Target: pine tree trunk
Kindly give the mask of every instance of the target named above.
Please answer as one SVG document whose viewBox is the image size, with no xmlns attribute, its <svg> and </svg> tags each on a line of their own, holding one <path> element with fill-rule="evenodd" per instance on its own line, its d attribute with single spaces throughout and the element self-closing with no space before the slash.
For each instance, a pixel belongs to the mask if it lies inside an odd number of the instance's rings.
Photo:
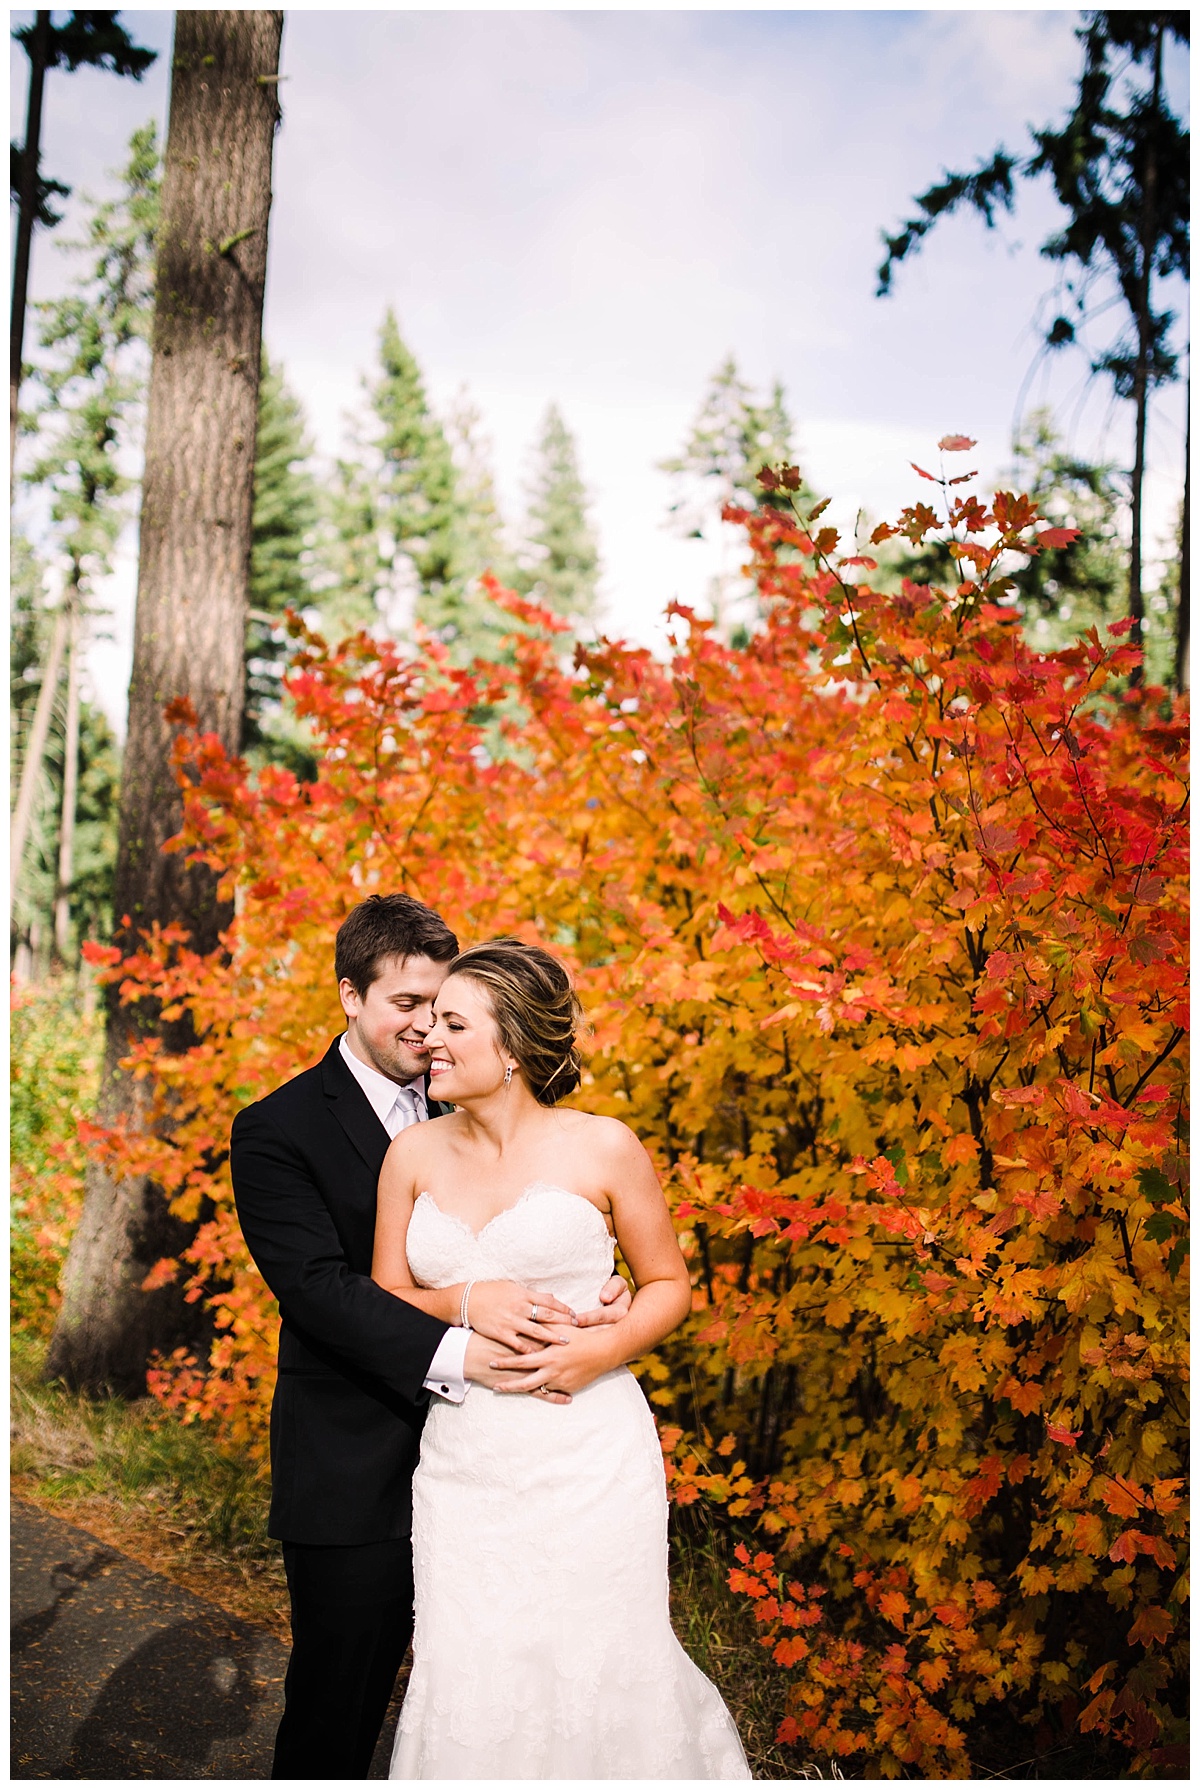
<svg viewBox="0 0 1200 1790">
<path fill-rule="evenodd" d="M 117 946 L 133 948 L 151 924 L 186 926 L 194 949 L 212 951 L 225 920 L 211 872 L 161 850 L 181 824 L 181 800 L 169 764 L 175 726 L 164 715 L 165 704 L 188 697 L 202 727 L 236 752 L 241 724 L 262 313 L 282 12 L 177 12 L 176 18 L 169 128 L 165 154 L 141 521 L 138 591 L 114 892 Z M 116 1179 L 95 1162 L 89 1167 L 83 1214 L 70 1250 L 47 1372 L 85 1389 L 140 1393 L 151 1354 L 197 1343 L 204 1334 L 202 1317 L 174 1285 L 146 1294 L 141 1285 L 155 1262 L 184 1248 L 193 1228 L 171 1214 L 161 1190 L 145 1178 Z M 126 1114 L 135 1125 L 149 1123 L 149 1091 L 119 1067 L 139 1035 L 155 1030 L 171 1052 L 188 1047 L 188 1032 L 122 1008 L 110 988 L 99 1120 L 105 1125 Z"/>
<path fill-rule="evenodd" d="M 1141 274 L 1137 317 L 1138 349 L 1134 382 L 1135 420 L 1135 449 L 1131 498 L 1130 611 L 1134 621 L 1130 640 L 1144 651 L 1143 532 L 1143 510 L 1152 331 L 1151 288 L 1157 232 L 1156 198 L 1157 169 L 1152 137 L 1142 178 L 1141 237 Z M 1152 114 L 1157 119 L 1161 104 L 1162 64 L 1162 28 L 1159 22 L 1155 38 Z M 1144 662 L 1131 673 L 1130 686 L 1141 686 L 1145 677 Z"/>
<path fill-rule="evenodd" d="M 68 606 L 64 603 L 55 613 L 53 632 L 33 717 L 24 750 L 18 796 L 10 827 L 10 897 L 15 897 L 19 881 L 57 690 L 62 658 L 69 626 Z"/>
<path fill-rule="evenodd" d="M 25 138 L 21 159 L 18 223 L 14 262 L 10 331 L 10 485 L 16 449 L 25 319 L 32 240 L 39 186 L 41 123 L 45 75 L 49 54 L 51 13 L 36 12 L 35 29 L 29 44 L 30 80 Z"/>
<path fill-rule="evenodd" d="M 54 918 L 55 953 L 60 963 L 67 964 L 70 950 L 70 892 L 74 871 L 74 844 L 76 821 L 80 720 L 79 662 L 82 625 L 77 574 L 72 596 L 69 629 L 67 673 L 67 697 L 64 736 L 63 778 Z"/>
<path fill-rule="evenodd" d="M 1131 485 L 1131 532 L 1129 586 L 1129 609 L 1134 622 L 1129 636 L 1132 643 L 1144 652 L 1144 629 L 1145 609 L 1142 585 L 1142 546 L 1148 382 L 1144 319 L 1139 318 L 1139 349 L 1135 381 L 1135 449 Z M 1144 665 L 1137 665 L 1129 677 L 1131 685 L 1140 685 L 1144 680 Z"/>
</svg>

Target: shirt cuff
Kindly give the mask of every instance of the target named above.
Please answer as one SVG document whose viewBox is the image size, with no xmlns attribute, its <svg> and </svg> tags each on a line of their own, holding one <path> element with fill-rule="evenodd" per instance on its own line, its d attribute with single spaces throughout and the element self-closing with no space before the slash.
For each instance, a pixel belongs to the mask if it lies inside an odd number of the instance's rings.
<svg viewBox="0 0 1200 1790">
<path fill-rule="evenodd" d="M 428 1374 L 423 1383 L 426 1389 L 455 1403 L 462 1403 L 466 1396 L 465 1355 L 470 1332 L 465 1328 L 453 1326 L 448 1328 L 429 1366 Z"/>
</svg>

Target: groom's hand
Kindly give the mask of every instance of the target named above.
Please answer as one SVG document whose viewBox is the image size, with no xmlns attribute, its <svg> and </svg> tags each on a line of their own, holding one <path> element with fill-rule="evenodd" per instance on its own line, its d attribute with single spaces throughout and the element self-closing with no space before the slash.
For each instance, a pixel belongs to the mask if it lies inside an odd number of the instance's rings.
<svg viewBox="0 0 1200 1790">
<path fill-rule="evenodd" d="M 575 1326 L 582 1328 L 617 1323 L 629 1313 L 632 1297 L 628 1285 L 619 1274 L 614 1273 L 602 1289 L 599 1296 L 601 1302 L 599 1306 L 575 1316 Z"/>
<path fill-rule="evenodd" d="M 543 1372 L 536 1374 L 529 1386 L 513 1384 L 518 1379 L 523 1381 L 530 1378 L 526 1357 L 516 1352 L 501 1348 L 492 1340 L 473 1332 L 468 1338 L 464 1361 L 464 1373 L 467 1380 L 494 1390 L 532 1390 L 548 1376 Z M 569 1394 L 557 1391 L 540 1394 L 545 1401 L 565 1404 L 571 1402 Z M 539 1356 L 557 1358 L 557 1350 L 552 1346 L 538 1352 Z"/>
</svg>

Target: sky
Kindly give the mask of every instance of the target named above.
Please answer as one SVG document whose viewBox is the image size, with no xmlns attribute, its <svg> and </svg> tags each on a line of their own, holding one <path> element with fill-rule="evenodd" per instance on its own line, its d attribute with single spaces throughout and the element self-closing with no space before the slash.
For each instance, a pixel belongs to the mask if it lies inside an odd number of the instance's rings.
<svg viewBox="0 0 1200 1790">
<path fill-rule="evenodd" d="M 540 417 L 554 400 L 576 436 L 602 552 L 605 630 L 661 647 L 668 601 L 702 601 L 714 548 L 674 537 L 666 524 L 671 485 L 656 463 L 680 449 L 713 372 L 730 352 L 755 387 L 781 378 L 795 422 L 798 460 L 842 527 L 888 515 L 923 493 L 909 462 L 928 464 L 942 433 L 969 433 L 984 484 L 1007 469 L 1014 421 L 1034 404 L 1049 404 L 1076 452 L 1129 464 L 1132 417 L 1078 355 L 1037 357 L 1056 269 L 1037 252 L 1060 214 L 1047 190 L 1024 187 L 1016 214 L 989 233 L 973 215 L 942 222 L 884 300 L 874 297 L 881 235 L 943 171 L 1028 145 L 1028 127 L 1061 119 L 1078 69 L 1077 11 L 906 11 L 877 10 L 287 11 L 264 336 L 305 408 L 319 458 L 336 454 L 389 304 L 440 408 L 466 386 L 492 446 L 502 508 L 516 518 Z M 106 193 L 131 131 L 153 115 L 165 130 L 171 13 L 122 12 L 122 22 L 161 58 L 141 84 L 89 70 L 48 76 L 42 167 L 80 192 Z M 131 535 L 105 597 L 113 617 L 88 656 L 93 691 L 120 727 L 130 659 L 136 544 Z M 1182 485 L 1183 403 L 1179 388 L 1158 401 L 1151 424 L 1148 549 L 1166 541 Z M 46 234 L 35 240 L 32 296 L 62 290 L 70 260 Z M 12 47 L 13 136 L 22 136 L 27 62 Z M 1176 105 L 1186 103 L 1182 64 L 1170 70 Z"/>
</svg>

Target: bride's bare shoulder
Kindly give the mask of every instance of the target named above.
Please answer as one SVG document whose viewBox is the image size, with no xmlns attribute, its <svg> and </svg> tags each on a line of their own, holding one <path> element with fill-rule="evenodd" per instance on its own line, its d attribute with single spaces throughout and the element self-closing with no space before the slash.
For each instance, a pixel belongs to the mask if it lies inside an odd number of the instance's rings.
<svg viewBox="0 0 1200 1790">
<path fill-rule="evenodd" d="M 646 1153 L 642 1144 L 632 1129 L 622 1121 L 613 1117 L 591 1114 L 571 1109 L 560 1109 L 560 1116 L 568 1122 L 569 1129 L 575 1140 L 601 1155 L 606 1160 L 628 1160 L 631 1156 L 644 1157 Z"/>
<path fill-rule="evenodd" d="M 420 1124 L 411 1124 L 398 1132 L 389 1145 L 385 1160 L 390 1173 L 396 1174 L 410 1168 L 415 1172 L 432 1158 L 462 1124 L 458 1113 L 437 1116 Z"/>
</svg>

